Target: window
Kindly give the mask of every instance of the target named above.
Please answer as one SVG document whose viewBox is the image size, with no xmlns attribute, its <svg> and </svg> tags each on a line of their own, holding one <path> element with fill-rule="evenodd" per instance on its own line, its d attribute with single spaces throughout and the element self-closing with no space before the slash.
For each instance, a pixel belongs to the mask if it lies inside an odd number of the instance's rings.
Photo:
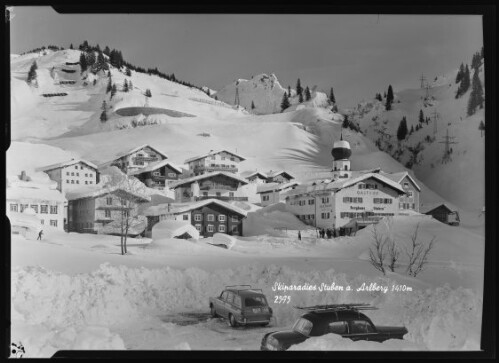
<svg viewBox="0 0 499 363">
<path fill-rule="evenodd" d="M 221 192 L 216 192 L 216 196 L 219 197 L 221 196 Z"/>
<path fill-rule="evenodd" d="M 230 159 L 231 161 L 235 161 L 234 157 L 231 157 Z"/>
<path fill-rule="evenodd" d="M 39 206 L 41 207 L 41 213 L 44 214 L 48 214 L 48 205 L 43 205 Z"/>
<path fill-rule="evenodd" d="M 404 188 L 408 188 L 409 187 L 409 183 L 408 182 L 404 182 L 403 186 Z"/>
<path fill-rule="evenodd" d="M 219 225 L 218 227 L 218 231 L 224 233 L 226 232 L 226 226 L 224 225 Z"/>
<path fill-rule="evenodd" d="M 231 222 L 233 222 L 237 223 L 239 221 L 237 216 L 233 215 L 232 217 L 231 215 Z"/>
<path fill-rule="evenodd" d="M 226 157 L 222 157 L 221 160 L 226 160 Z"/>
<path fill-rule="evenodd" d="M 413 196 L 413 191 L 408 191 L 408 197 L 412 198 Z"/>
<path fill-rule="evenodd" d="M 292 329 L 293 330 L 302 334 L 308 337 L 313 327 L 313 323 L 307 319 L 303 318 L 299 318 L 293 326 Z"/>
<path fill-rule="evenodd" d="M 71 174 L 68 172 L 66 172 L 66 175 L 69 176 Z"/>
<path fill-rule="evenodd" d="M 226 220 L 226 215 L 224 215 L 220 214 L 218 217 L 218 221 L 221 222 L 225 222 Z"/>
<path fill-rule="evenodd" d="M 16 204 L 10 204 L 10 211 L 13 212 L 17 212 L 18 210 L 18 205 Z"/>
<path fill-rule="evenodd" d="M 89 184 L 93 184 L 93 182 L 91 181 L 89 181 Z"/>
<path fill-rule="evenodd" d="M 329 203 L 329 197 L 323 197 L 322 200 L 323 205 L 324 204 Z"/>
<path fill-rule="evenodd" d="M 65 182 L 69 184 L 69 180 L 65 180 L 67 181 Z"/>
<path fill-rule="evenodd" d="M 71 176 L 74 176 L 74 172 L 71 172 Z"/>
<path fill-rule="evenodd" d="M 202 221 L 202 214 L 195 214 L 194 216 L 194 220 L 197 221 Z"/>
<path fill-rule="evenodd" d="M 111 218 L 111 211 L 109 210 L 105 210 L 105 218 Z"/>
<path fill-rule="evenodd" d="M 106 197 L 106 204 L 108 205 L 112 205 L 112 197 Z"/>
<path fill-rule="evenodd" d="M 89 177 L 93 177 L 93 174 L 91 173 L 88 174 Z"/>
<path fill-rule="evenodd" d="M 208 214 L 207 217 L 207 221 L 214 221 L 214 214 Z"/>
<path fill-rule="evenodd" d="M 160 172 L 158 171 L 154 171 L 153 174 L 155 176 L 160 176 Z"/>
<path fill-rule="evenodd" d="M 87 180 L 86 182 L 85 180 L 85 184 L 88 184 Z"/>
<path fill-rule="evenodd" d="M 79 173 L 77 171 L 76 176 L 79 176 Z"/>
<path fill-rule="evenodd" d="M 415 210 L 415 203 L 412 203 L 412 209 Z"/>
<path fill-rule="evenodd" d="M 359 184 L 358 185 L 358 189 L 366 189 L 366 185 L 361 183 Z"/>
<path fill-rule="evenodd" d="M 238 308 L 242 308 L 241 301 L 241 297 L 239 295 L 235 295 L 233 302 L 234 305 Z"/>
<path fill-rule="evenodd" d="M 71 180 L 71 184 L 74 184 L 74 180 Z"/>
<path fill-rule="evenodd" d="M 50 206 L 50 213 L 53 214 L 57 214 L 58 212 L 58 207 L 56 206 Z"/>
<path fill-rule="evenodd" d="M 234 192 L 229 192 L 229 197 L 234 197 Z"/>
<path fill-rule="evenodd" d="M 206 228 L 207 232 L 214 232 L 214 225 L 209 224 Z"/>
<path fill-rule="evenodd" d="M 348 324 L 344 321 L 337 321 L 329 324 L 328 329 L 328 333 L 341 334 L 348 334 Z"/>
<path fill-rule="evenodd" d="M 262 201 L 269 201 L 269 197 L 271 196 L 267 195 L 262 195 Z"/>
<path fill-rule="evenodd" d="M 85 173 L 85 177 L 89 176 L 87 175 L 89 174 Z"/>
<path fill-rule="evenodd" d="M 372 327 L 367 321 L 361 320 L 352 320 L 354 321 L 350 321 L 350 333 L 353 334 L 357 334 L 372 333 L 374 332 Z"/>
<path fill-rule="evenodd" d="M 44 220 L 43 219 L 41 220 L 40 221 L 42 225 L 44 224 Z"/>
<path fill-rule="evenodd" d="M 78 169 L 78 165 L 75 165 L 75 169 Z"/>
<path fill-rule="evenodd" d="M 201 232 L 201 224 L 195 224 L 195 228 L 200 232 Z"/>
<path fill-rule="evenodd" d="M 176 174 L 174 173 L 168 173 L 168 177 L 173 178 L 177 177 L 176 176 Z"/>
<path fill-rule="evenodd" d="M 328 212 L 325 212 L 321 213 L 321 218 L 324 219 L 329 219 L 330 217 L 330 213 Z"/>
<path fill-rule="evenodd" d="M 57 227 L 57 220 L 50 220 L 50 225 L 54 227 Z"/>
<path fill-rule="evenodd" d="M 348 165 L 344 165 L 344 170 L 348 170 Z"/>
</svg>

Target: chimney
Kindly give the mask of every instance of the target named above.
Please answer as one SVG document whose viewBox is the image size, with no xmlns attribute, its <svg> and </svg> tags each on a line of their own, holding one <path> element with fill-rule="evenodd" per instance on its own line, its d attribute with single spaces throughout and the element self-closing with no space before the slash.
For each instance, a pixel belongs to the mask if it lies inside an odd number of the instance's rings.
<svg viewBox="0 0 499 363">
<path fill-rule="evenodd" d="M 21 171 L 20 180 L 24 181 L 28 181 L 28 178 L 25 171 L 24 170 L 22 172 Z"/>
</svg>

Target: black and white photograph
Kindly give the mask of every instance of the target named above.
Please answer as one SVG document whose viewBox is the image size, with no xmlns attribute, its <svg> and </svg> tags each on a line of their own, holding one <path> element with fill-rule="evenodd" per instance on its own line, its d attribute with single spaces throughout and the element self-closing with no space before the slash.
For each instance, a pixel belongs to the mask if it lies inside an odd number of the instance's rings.
<svg viewBox="0 0 499 363">
<path fill-rule="evenodd" d="M 67 13 L 50 6 L 9 6 L 5 8 L 9 26 L 10 121 L 8 126 L 10 143 L 6 152 L 6 240 L 10 245 L 10 358 L 48 358 L 61 351 L 259 351 L 288 351 L 474 352 L 481 351 L 486 262 L 486 101 L 486 81 L 490 64 L 482 14 L 426 14 L 168 13 Z"/>
</svg>

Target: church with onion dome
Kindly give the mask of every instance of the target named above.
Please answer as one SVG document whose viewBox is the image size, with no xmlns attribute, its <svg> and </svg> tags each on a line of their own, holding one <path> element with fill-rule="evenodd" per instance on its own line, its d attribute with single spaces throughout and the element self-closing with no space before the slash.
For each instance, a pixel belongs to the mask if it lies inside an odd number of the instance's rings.
<svg viewBox="0 0 499 363">
<path fill-rule="evenodd" d="M 349 142 L 341 135 L 340 140 L 335 141 L 331 150 L 332 160 L 331 178 L 318 180 L 300 185 L 286 195 L 286 203 L 297 217 L 306 224 L 325 229 L 347 231 L 344 233 L 351 233 L 370 224 L 376 223 L 382 218 L 401 214 L 410 209 L 419 211 L 419 195 L 420 189 L 416 182 L 407 172 L 395 173 L 387 173 L 378 168 L 370 170 L 352 171 L 350 159 L 352 152 Z"/>
</svg>

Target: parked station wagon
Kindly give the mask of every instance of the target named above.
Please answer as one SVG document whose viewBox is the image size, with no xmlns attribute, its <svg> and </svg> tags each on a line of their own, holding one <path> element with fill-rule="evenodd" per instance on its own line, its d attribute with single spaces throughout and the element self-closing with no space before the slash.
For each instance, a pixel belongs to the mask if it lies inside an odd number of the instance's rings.
<svg viewBox="0 0 499 363">
<path fill-rule="evenodd" d="M 209 304 L 212 317 L 222 317 L 227 319 L 230 326 L 235 327 L 239 325 L 248 325 L 252 324 L 265 326 L 269 324 L 273 314 L 272 310 L 268 305 L 267 300 L 261 289 L 254 289 L 249 285 L 234 285 L 232 286 L 226 286 L 225 290 L 217 297 L 210 297 Z"/>
<path fill-rule="evenodd" d="M 320 336 L 331 333 L 337 334 L 355 341 L 362 340 L 382 342 L 389 339 L 403 339 L 403 336 L 409 331 L 404 327 L 389 327 L 375 326 L 372 322 L 366 315 L 362 314 L 359 310 L 372 310 L 377 309 L 366 304 L 342 304 L 340 305 L 333 305 L 305 307 L 300 308 L 308 311 L 298 319 L 290 330 L 267 333 L 263 338 L 261 342 L 261 350 L 286 350 L 293 345 L 301 343 L 310 338 Z"/>
</svg>

